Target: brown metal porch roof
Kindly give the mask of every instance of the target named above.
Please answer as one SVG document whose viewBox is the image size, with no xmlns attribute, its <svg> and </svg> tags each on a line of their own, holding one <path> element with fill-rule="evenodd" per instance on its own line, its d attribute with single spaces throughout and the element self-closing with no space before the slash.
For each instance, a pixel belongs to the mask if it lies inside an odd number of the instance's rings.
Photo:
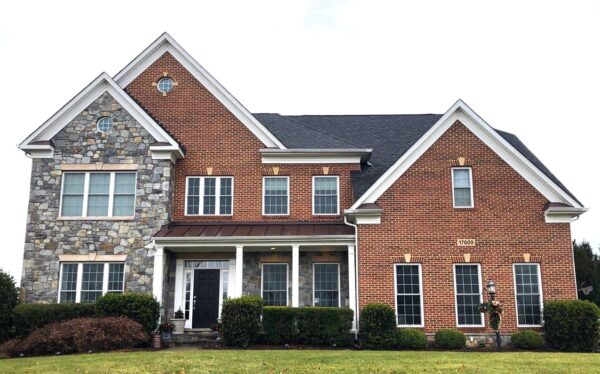
<svg viewBox="0 0 600 374">
<path fill-rule="evenodd" d="M 258 237 L 265 236 L 317 236 L 354 235 L 354 229 L 342 223 L 324 223 L 318 222 L 296 223 L 254 223 L 250 222 L 246 223 L 242 222 L 232 223 L 203 223 L 175 222 L 162 227 L 155 237 L 249 237 L 254 236 Z"/>
</svg>

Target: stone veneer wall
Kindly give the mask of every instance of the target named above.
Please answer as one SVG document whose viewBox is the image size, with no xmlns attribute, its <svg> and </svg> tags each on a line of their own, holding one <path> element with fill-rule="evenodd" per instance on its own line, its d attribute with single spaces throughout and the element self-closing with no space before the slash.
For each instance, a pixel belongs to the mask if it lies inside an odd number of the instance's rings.
<svg viewBox="0 0 600 374">
<path fill-rule="evenodd" d="M 153 253 L 151 238 L 169 219 L 172 194 L 173 165 L 168 160 L 153 160 L 148 147 L 155 141 L 145 129 L 108 94 L 104 93 L 53 138 L 55 149 L 54 159 L 33 159 L 22 278 L 21 286 L 26 290 L 26 302 L 57 302 L 59 271 L 59 254 L 87 254 L 93 252 L 100 254 L 126 254 L 125 275 L 125 291 L 152 292 Z M 62 174 L 61 164 L 93 164 L 98 162 L 109 164 L 138 164 L 135 219 L 127 221 L 93 220 L 58 220 Z M 98 132 L 95 121 L 102 116 L 112 116 L 114 125 L 113 131 L 106 133 Z"/>
<path fill-rule="evenodd" d="M 340 264 L 340 280 L 341 306 L 345 307 L 348 306 L 349 289 L 348 280 L 348 267 L 347 252 L 332 252 L 300 251 L 299 262 L 300 266 L 299 275 L 299 306 L 312 306 L 313 302 L 313 263 L 321 263 L 328 262 Z M 261 277 L 262 263 L 288 263 L 288 305 L 291 305 L 292 280 L 291 255 L 254 252 L 244 252 L 243 287 L 243 295 L 261 295 Z"/>
</svg>

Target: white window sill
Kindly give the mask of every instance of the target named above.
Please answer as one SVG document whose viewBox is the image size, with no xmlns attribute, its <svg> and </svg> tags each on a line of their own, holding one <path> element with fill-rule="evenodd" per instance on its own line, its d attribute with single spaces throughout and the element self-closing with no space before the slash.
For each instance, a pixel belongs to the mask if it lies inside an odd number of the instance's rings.
<svg viewBox="0 0 600 374">
<path fill-rule="evenodd" d="M 100 217 L 94 216 L 92 217 L 58 217 L 58 219 L 56 220 L 63 221 L 123 221 L 134 220 L 135 216 L 129 216 L 107 217 Z"/>
</svg>

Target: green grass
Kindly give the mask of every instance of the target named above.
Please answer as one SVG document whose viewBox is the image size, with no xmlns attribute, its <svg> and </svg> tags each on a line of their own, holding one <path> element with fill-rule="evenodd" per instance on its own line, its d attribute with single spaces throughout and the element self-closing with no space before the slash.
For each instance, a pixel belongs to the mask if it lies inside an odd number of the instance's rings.
<svg viewBox="0 0 600 374">
<path fill-rule="evenodd" d="M 145 351 L 8 359 L 0 360 L 0 373 L 204 373 L 218 373 L 222 372 L 245 373 L 359 373 L 450 372 L 469 373 L 502 372 L 509 373 L 532 372 L 543 373 L 556 372 L 567 373 L 600 372 L 600 354 L 511 352 L 501 353 L 490 352 L 394 351 L 313 350 L 204 350 L 191 348 L 155 352 Z"/>
</svg>

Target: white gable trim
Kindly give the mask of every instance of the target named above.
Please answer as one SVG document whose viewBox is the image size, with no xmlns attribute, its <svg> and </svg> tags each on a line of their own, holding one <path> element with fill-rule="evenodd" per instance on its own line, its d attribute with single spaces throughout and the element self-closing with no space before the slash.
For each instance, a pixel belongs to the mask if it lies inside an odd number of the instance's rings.
<svg viewBox="0 0 600 374">
<path fill-rule="evenodd" d="M 497 154 L 551 202 L 560 202 L 568 204 L 574 207 L 583 208 L 580 204 L 551 180 L 501 136 L 477 114 L 461 100 L 460 99 L 401 157 L 356 201 L 350 209 L 357 209 L 360 205 L 368 203 L 375 203 L 379 197 L 393 185 L 416 160 L 420 158 L 424 153 L 428 149 L 458 120 Z"/>
<path fill-rule="evenodd" d="M 92 82 L 50 118 L 46 121 L 24 140 L 18 147 L 35 157 L 31 150 L 39 150 L 40 146 L 31 143 L 42 141 L 49 141 L 71 121 L 99 97 L 107 91 L 137 122 L 139 122 L 157 142 L 168 143 L 168 147 L 176 153 L 178 158 L 182 158 L 183 154 L 177 142 L 159 125 L 128 95 L 124 92 L 108 74 L 103 73 Z M 45 146 L 45 149 L 50 150 L 52 146 Z M 52 152 L 45 154 L 52 157 Z"/>
<path fill-rule="evenodd" d="M 167 51 L 183 66 L 215 97 L 237 118 L 267 147 L 273 147 L 283 149 L 287 148 L 265 127 L 230 93 L 213 77 L 190 55 L 167 33 L 164 33 L 131 62 L 114 77 L 115 80 L 123 89 Z"/>
</svg>

